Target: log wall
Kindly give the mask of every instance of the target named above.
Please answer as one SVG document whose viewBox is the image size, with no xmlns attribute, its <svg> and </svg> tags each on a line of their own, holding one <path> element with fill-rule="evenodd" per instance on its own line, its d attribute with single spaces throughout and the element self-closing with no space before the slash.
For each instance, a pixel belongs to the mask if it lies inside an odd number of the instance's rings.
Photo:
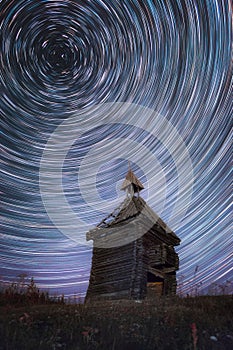
<svg viewBox="0 0 233 350">
<path fill-rule="evenodd" d="M 111 299 L 144 299 L 147 295 L 147 275 L 149 271 L 163 281 L 161 289 L 164 295 L 172 295 L 176 293 L 176 270 L 178 269 L 179 261 L 178 256 L 170 242 L 164 244 L 163 237 L 159 236 L 160 232 L 154 234 L 151 230 L 137 240 L 123 246 L 111 248 L 98 248 L 94 246 L 93 251 L 92 266 L 89 285 L 86 297 L 86 301 L 90 300 Z M 153 287 L 148 294 L 152 297 L 156 297 L 157 292 L 153 295 Z"/>
</svg>

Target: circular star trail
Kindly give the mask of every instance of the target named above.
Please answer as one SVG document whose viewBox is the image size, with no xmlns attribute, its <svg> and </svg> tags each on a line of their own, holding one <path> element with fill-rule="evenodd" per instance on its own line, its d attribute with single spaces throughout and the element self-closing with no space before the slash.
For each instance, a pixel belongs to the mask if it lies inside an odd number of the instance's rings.
<svg viewBox="0 0 233 350">
<path fill-rule="evenodd" d="M 33 276 L 40 287 L 61 293 L 84 295 L 88 284 L 91 259 L 91 246 L 76 243 L 83 241 L 83 233 L 96 224 L 123 199 L 119 189 L 130 159 L 134 171 L 145 185 L 144 196 L 154 211 L 159 213 L 164 221 L 173 223 L 172 228 L 181 239 L 181 245 L 177 249 L 180 259 L 180 270 L 178 274 L 182 294 L 199 287 L 204 293 L 212 283 L 223 284 L 232 282 L 232 236 L 230 230 L 230 160 L 232 100 L 232 15 L 231 2 L 226 0 L 110 1 L 42 0 L 7 0 L 0 2 L 0 91 L 1 171 L 0 272 L 2 284 L 14 280 L 22 273 Z M 82 239 L 72 240 L 59 230 L 47 212 L 43 202 L 40 184 L 40 164 L 49 139 L 63 123 L 72 118 L 76 120 L 77 135 L 66 154 L 61 172 L 65 198 L 73 213 L 83 220 L 82 232 L 73 233 Z M 112 115 L 108 117 L 100 113 L 85 113 L 109 103 L 117 106 L 126 104 L 148 109 L 155 112 L 127 115 L 119 120 Z M 52 166 L 56 160 L 56 151 L 47 166 L 47 183 L 56 183 Z M 64 129 L 64 135 L 74 134 L 72 129 Z M 81 175 L 85 164 L 86 180 Z M 144 154 L 151 154 L 147 162 Z M 57 203 L 57 207 L 62 209 L 62 203 Z M 98 199 L 93 206 L 93 197 Z M 177 215 L 171 220 L 174 211 Z"/>
</svg>

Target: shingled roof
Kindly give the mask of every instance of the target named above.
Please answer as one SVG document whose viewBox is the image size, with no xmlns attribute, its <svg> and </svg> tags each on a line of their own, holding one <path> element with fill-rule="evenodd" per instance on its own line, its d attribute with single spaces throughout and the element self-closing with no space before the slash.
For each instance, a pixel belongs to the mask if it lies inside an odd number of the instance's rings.
<svg viewBox="0 0 233 350">
<path fill-rule="evenodd" d="M 88 232 L 86 236 L 87 241 L 101 239 L 106 242 L 112 239 L 124 239 L 124 236 L 136 234 L 138 238 L 142 236 L 140 232 L 146 233 L 150 231 L 159 238 L 159 234 L 161 239 L 168 243 L 171 242 L 171 244 L 176 245 L 180 244 L 180 240 L 176 235 L 164 222 L 147 204 L 144 199 L 139 196 L 131 196 L 127 196 L 123 202 L 110 214 L 106 217 L 93 229 Z M 144 188 L 140 181 L 136 177 L 131 170 L 126 174 L 126 178 L 130 171 L 131 183 L 136 183 L 139 188 Z M 134 233 L 139 230 L 139 233 Z"/>
<path fill-rule="evenodd" d="M 126 190 L 127 187 L 132 184 L 134 188 L 134 192 L 138 192 L 145 188 L 144 187 L 140 181 L 135 175 L 131 169 L 129 169 L 128 174 L 127 172 L 126 177 L 122 185 L 121 190 Z"/>
</svg>

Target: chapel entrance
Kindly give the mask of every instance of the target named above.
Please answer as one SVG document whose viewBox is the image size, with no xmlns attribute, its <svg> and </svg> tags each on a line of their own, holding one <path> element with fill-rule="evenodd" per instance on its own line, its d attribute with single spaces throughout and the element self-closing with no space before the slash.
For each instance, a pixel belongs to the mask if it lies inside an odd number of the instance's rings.
<svg viewBox="0 0 233 350">
<path fill-rule="evenodd" d="M 148 272 L 147 275 L 147 298 L 152 298 L 156 297 L 161 296 L 163 295 L 164 283 L 164 279 L 151 273 L 152 272 Z"/>
</svg>

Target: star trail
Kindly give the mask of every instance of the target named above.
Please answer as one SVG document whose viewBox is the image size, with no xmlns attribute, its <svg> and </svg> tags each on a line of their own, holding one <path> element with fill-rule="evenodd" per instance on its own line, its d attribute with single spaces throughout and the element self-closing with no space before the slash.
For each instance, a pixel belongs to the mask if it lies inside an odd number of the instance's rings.
<svg viewBox="0 0 233 350">
<path fill-rule="evenodd" d="M 34 278 L 40 288 L 67 295 L 84 295 L 88 285 L 91 262 L 92 246 L 85 241 L 85 233 L 118 205 L 125 198 L 120 187 L 128 168 L 129 159 L 135 173 L 144 185 L 143 197 L 181 239 L 181 245 L 176 249 L 180 258 L 179 282 L 182 286 L 182 293 L 189 293 L 194 286 L 204 292 L 214 283 L 221 284 L 233 282 L 233 245 L 231 229 L 231 202 L 230 181 L 232 94 L 232 5 L 230 0 L 170 0 L 166 1 L 106 0 L 79 1 L 73 0 L 6 0 L 0 2 L 0 99 L 1 162 L 0 279 L 3 284 L 13 281 L 22 273 Z"/>
</svg>

